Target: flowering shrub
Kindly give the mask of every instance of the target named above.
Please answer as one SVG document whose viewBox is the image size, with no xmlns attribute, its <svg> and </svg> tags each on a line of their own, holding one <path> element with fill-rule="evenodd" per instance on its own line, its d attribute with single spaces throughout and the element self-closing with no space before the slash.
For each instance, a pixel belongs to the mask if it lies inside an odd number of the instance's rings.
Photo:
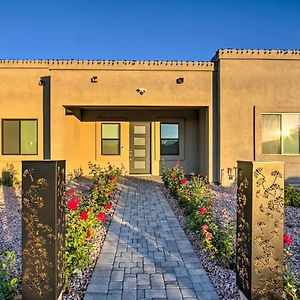
<svg viewBox="0 0 300 300">
<path fill-rule="evenodd" d="M 290 267 L 290 259 L 292 255 L 292 254 L 289 248 L 292 242 L 292 238 L 289 234 L 285 233 L 283 236 L 283 240 L 285 245 L 284 254 L 284 258 L 285 262 L 284 267 L 284 277 L 283 275 L 284 283 L 284 292 L 283 299 L 293 300 L 297 300 L 300 299 L 300 278 L 299 274 L 297 275 L 294 274 Z"/>
<path fill-rule="evenodd" d="M 165 187 L 179 202 L 184 209 L 188 217 L 188 227 L 201 236 L 205 248 L 212 258 L 218 258 L 224 266 L 233 269 L 235 265 L 235 249 L 233 241 L 235 233 L 234 228 L 234 224 L 228 222 L 226 226 L 220 223 L 214 216 L 212 211 L 213 195 L 212 191 L 209 189 L 207 179 L 201 175 L 193 175 L 190 182 L 187 181 L 183 170 L 178 161 L 177 161 L 172 168 L 163 171 L 162 179 Z"/>
<path fill-rule="evenodd" d="M 68 286 L 71 276 L 80 276 L 86 265 L 90 263 L 90 254 L 93 248 L 93 237 L 97 227 L 98 227 L 107 219 L 106 215 L 112 207 L 110 200 L 112 194 L 116 186 L 121 173 L 120 169 L 117 169 L 110 166 L 106 169 L 102 169 L 96 165 L 89 164 L 92 172 L 94 185 L 90 193 L 89 197 L 85 197 L 81 192 L 73 189 L 68 189 L 66 197 L 66 241 L 65 264 L 65 275 L 66 285 Z"/>
</svg>

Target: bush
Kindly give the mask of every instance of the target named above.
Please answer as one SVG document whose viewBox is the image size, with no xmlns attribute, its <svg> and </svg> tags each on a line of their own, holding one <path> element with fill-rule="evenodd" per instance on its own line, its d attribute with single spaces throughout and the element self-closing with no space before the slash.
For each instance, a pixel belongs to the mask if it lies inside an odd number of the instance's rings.
<svg viewBox="0 0 300 300">
<path fill-rule="evenodd" d="M 17 277 L 13 275 L 15 273 L 15 269 L 14 265 L 16 258 L 16 254 L 14 251 L 8 250 L 1 250 L 0 253 L 0 299 L 3 300 L 8 300 L 13 299 L 13 297 L 16 291 L 17 285 L 17 281 L 18 281 Z"/>
<path fill-rule="evenodd" d="M 2 171 L 0 180 L 0 184 L 2 184 L 6 186 L 12 186 L 17 183 L 18 183 L 17 177 L 16 176 L 17 174 L 13 164 L 7 164 L 5 168 Z"/>
<path fill-rule="evenodd" d="M 88 198 L 81 193 L 73 189 L 69 189 L 67 195 L 66 222 L 66 241 L 65 264 L 65 278 L 67 288 L 72 277 L 80 277 L 85 267 L 91 263 L 90 255 L 93 249 L 93 240 L 96 230 L 106 219 L 106 213 L 111 209 L 110 198 L 117 184 L 118 179 L 121 174 L 120 170 L 110 166 L 106 169 L 101 169 L 99 166 L 90 164 L 90 168 L 93 173 L 93 180 L 95 184 Z"/>
<path fill-rule="evenodd" d="M 225 226 L 219 222 L 213 214 L 212 208 L 213 200 L 213 192 L 209 188 L 207 178 L 200 175 L 193 175 L 188 183 L 183 170 L 179 165 L 178 160 L 172 168 L 165 170 L 163 167 L 163 173 L 162 178 L 164 185 L 177 200 L 184 209 L 187 216 L 187 225 L 189 229 L 200 235 L 206 250 L 209 254 L 211 258 L 218 258 L 225 268 L 235 269 L 235 249 L 233 241 L 234 241 L 235 229 L 233 222 L 228 221 Z"/>
<path fill-rule="evenodd" d="M 293 206 L 296 207 L 300 207 L 300 191 L 296 189 L 291 185 L 290 184 L 286 186 L 284 194 L 284 199 L 285 205 Z"/>
</svg>

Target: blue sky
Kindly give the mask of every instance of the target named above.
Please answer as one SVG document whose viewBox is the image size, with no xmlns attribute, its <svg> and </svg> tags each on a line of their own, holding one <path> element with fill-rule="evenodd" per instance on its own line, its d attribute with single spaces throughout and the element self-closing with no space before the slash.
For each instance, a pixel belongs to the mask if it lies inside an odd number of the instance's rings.
<svg viewBox="0 0 300 300">
<path fill-rule="evenodd" d="M 103 59 L 200 60 L 210 60 L 218 48 L 233 48 L 300 49 L 300 0 L 238 0 L 209 0 L 205 1 L 199 0 L 96 0 L 0 0 L 0 58 L 5 59 Z"/>
</svg>

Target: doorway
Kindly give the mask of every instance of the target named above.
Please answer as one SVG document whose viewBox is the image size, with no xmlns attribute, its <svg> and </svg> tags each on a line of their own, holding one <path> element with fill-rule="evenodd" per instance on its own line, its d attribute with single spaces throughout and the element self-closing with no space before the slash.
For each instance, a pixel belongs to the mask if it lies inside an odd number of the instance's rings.
<svg viewBox="0 0 300 300">
<path fill-rule="evenodd" d="M 130 122 L 130 143 L 129 152 L 130 170 L 130 174 L 150 174 L 151 172 L 151 130 L 151 122 Z"/>
</svg>

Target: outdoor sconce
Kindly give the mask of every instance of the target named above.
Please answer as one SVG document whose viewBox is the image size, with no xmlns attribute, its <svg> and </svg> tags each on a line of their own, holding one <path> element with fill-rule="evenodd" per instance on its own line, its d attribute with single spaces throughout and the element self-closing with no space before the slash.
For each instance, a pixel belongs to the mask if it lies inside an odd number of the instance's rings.
<svg viewBox="0 0 300 300">
<path fill-rule="evenodd" d="M 180 84 L 184 83 L 184 78 L 182 77 L 176 79 L 176 84 Z"/>
<path fill-rule="evenodd" d="M 141 95 L 142 95 L 147 92 L 147 89 L 145 88 L 138 88 L 136 91 Z"/>
<path fill-rule="evenodd" d="M 38 82 L 39 87 L 40 86 L 44 86 L 45 83 L 43 79 L 41 77 L 39 81 Z"/>
<path fill-rule="evenodd" d="M 97 83 L 98 81 L 98 80 L 97 76 L 93 76 L 92 78 L 91 76 L 91 83 Z"/>
</svg>

